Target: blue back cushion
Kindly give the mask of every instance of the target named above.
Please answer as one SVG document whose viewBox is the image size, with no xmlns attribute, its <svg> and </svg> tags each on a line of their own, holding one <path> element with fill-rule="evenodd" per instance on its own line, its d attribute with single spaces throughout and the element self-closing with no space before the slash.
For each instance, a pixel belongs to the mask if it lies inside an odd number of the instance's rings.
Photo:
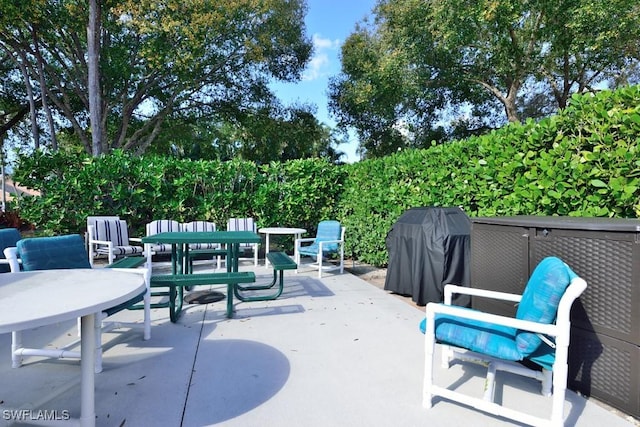
<svg viewBox="0 0 640 427">
<path fill-rule="evenodd" d="M 339 222 L 334 220 L 326 220 L 320 222 L 318 226 L 315 243 L 322 241 L 340 240 L 341 235 L 341 226 Z M 332 244 L 323 245 L 324 252 L 335 251 L 339 248 L 337 243 L 330 243 Z"/>
<path fill-rule="evenodd" d="M 6 228 L 4 229 L 0 229 L 0 258 L 5 259 L 4 253 L 3 252 L 5 248 L 10 247 L 15 247 L 17 243 L 21 238 L 20 232 L 15 228 Z M 10 272 L 10 267 L 5 264 L 0 266 L 0 272 Z"/>
<path fill-rule="evenodd" d="M 535 269 L 528 282 L 517 310 L 516 318 L 541 323 L 549 324 L 555 321 L 560 300 L 569 284 L 577 275 L 561 259 L 554 257 L 547 257 L 541 261 Z M 516 342 L 519 350 L 525 358 L 539 347 L 542 341 L 537 334 L 529 332 L 519 331 L 516 334 Z"/>
<path fill-rule="evenodd" d="M 85 248 L 83 239 L 78 235 L 64 235 L 66 236 L 44 237 L 40 237 L 24 239 L 20 240 L 17 244 L 17 252 L 22 261 L 23 270 L 27 271 L 51 269 L 60 269 L 91 268 L 88 259 L 88 254 Z"/>
</svg>

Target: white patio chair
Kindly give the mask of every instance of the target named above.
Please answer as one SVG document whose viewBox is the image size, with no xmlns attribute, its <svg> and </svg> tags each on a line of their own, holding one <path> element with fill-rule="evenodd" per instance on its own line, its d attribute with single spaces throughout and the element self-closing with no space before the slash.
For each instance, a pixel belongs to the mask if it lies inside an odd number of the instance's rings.
<svg viewBox="0 0 640 427">
<path fill-rule="evenodd" d="M 96 257 L 100 255 L 107 255 L 109 264 L 112 264 L 117 257 L 128 256 L 134 255 L 135 256 L 144 254 L 144 248 L 140 245 L 134 245 L 133 240 L 129 238 L 127 222 L 116 217 L 88 217 L 88 253 L 89 261 L 92 267 Z M 92 218 L 90 222 L 89 218 Z"/>
<path fill-rule="evenodd" d="M 558 258 L 549 257 L 542 260 L 532 274 L 522 295 L 518 295 L 451 285 L 445 285 L 445 304 L 429 303 L 426 308 L 426 317 L 421 326 L 425 332 L 425 370 L 423 396 L 423 406 L 431 409 L 433 396 L 440 396 L 494 415 L 506 417 L 529 425 L 562 426 L 564 422 L 564 404 L 568 372 L 568 350 L 570 335 L 570 310 L 573 303 L 586 288 L 587 284 Z M 516 409 L 494 402 L 496 371 L 505 371 L 542 381 L 542 395 L 552 396 L 551 414 L 547 417 L 532 414 L 525 404 L 520 403 Z M 483 398 L 475 397 L 459 392 L 452 387 L 442 387 L 434 384 L 434 353 L 436 341 L 442 344 L 443 367 L 447 368 L 453 359 L 480 363 L 487 368 Z M 451 305 L 452 293 L 464 293 L 478 297 L 487 297 L 519 303 L 515 319 Z M 543 370 L 530 369 L 519 363 L 526 360 L 538 366 Z"/>
<path fill-rule="evenodd" d="M 223 249 L 221 245 L 216 243 L 193 243 L 189 245 L 190 251 L 198 251 L 206 257 L 211 256 L 211 259 L 215 258 L 217 262 L 217 269 L 221 269 L 222 256 L 220 251 Z M 186 232 L 215 232 L 217 228 L 215 223 L 213 222 L 199 220 L 182 224 L 182 230 Z M 202 256 L 198 255 L 197 259 L 204 259 Z M 191 257 L 190 262 L 195 258 L 197 257 Z"/>
<path fill-rule="evenodd" d="M 257 232 L 257 228 L 253 218 L 248 217 L 246 218 L 232 218 L 228 219 L 227 224 L 227 231 L 250 231 L 255 233 Z M 246 244 L 240 244 L 240 249 L 244 254 L 247 250 L 251 250 L 253 254 L 254 264 L 257 268 L 258 264 L 258 253 L 259 243 L 248 243 Z"/>
<path fill-rule="evenodd" d="M 338 221 L 332 220 L 327 220 L 319 222 L 315 238 L 303 238 L 295 240 L 294 256 L 299 269 L 302 266 L 301 261 L 301 256 L 309 256 L 315 260 L 310 265 L 318 269 L 318 277 L 321 278 L 323 271 L 329 271 L 339 269 L 341 275 L 344 270 L 344 243 L 345 229 Z M 334 265 L 329 262 L 325 263 L 325 259 L 332 255 L 337 256 L 339 261 L 338 265 Z"/>
<path fill-rule="evenodd" d="M 182 231 L 181 225 L 178 221 L 172 220 L 154 220 L 147 224 L 146 225 L 146 235 L 151 236 L 159 233 L 168 232 L 177 232 Z M 151 244 L 150 247 L 153 254 L 171 254 L 172 250 L 172 245 L 168 244 Z"/>
</svg>

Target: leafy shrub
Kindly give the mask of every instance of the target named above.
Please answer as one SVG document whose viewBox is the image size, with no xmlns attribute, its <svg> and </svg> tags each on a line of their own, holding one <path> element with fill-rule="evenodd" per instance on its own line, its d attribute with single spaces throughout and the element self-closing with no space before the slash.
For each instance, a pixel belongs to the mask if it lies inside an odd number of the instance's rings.
<svg viewBox="0 0 640 427">
<path fill-rule="evenodd" d="M 573 96 L 568 107 L 556 115 L 543 120 L 512 124 L 486 135 L 419 150 L 408 150 L 387 157 L 338 166 L 316 159 L 275 162 L 260 166 L 247 161 L 207 162 L 149 156 L 137 157 L 121 152 L 96 158 L 61 153 L 21 156 L 13 177 L 16 182 L 40 191 L 41 197 L 21 198 L 17 206 L 21 217 L 45 233 L 84 232 L 87 215 L 120 215 L 134 227 L 133 235 L 141 235 L 145 224 L 153 219 L 170 218 L 182 221 L 205 219 L 224 225 L 230 216 L 253 216 L 260 226 L 303 226 L 313 236 L 318 221 L 335 217 L 347 227 L 346 253 L 364 262 L 384 267 L 388 260 L 385 243 L 386 233 L 405 210 L 419 206 L 459 206 L 470 216 L 557 215 L 637 218 L 640 213 L 640 86 L 633 86 L 616 91 Z"/>
</svg>

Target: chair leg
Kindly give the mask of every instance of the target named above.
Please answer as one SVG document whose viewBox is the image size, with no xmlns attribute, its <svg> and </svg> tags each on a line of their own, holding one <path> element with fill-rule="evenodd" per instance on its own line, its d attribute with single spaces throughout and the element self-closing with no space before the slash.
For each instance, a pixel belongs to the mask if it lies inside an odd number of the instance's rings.
<svg viewBox="0 0 640 427">
<path fill-rule="evenodd" d="M 427 320 L 425 335 L 425 363 L 424 372 L 423 395 L 423 407 L 427 409 L 431 408 L 433 404 L 433 395 L 431 391 L 433 384 L 433 361 L 435 346 L 434 328 L 433 323 Z"/>
<path fill-rule="evenodd" d="M 253 248 L 254 252 L 254 266 L 257 267 L 258 267 L 258 244 L 256 243 Z"/>
<path fill-rule="evenodd" d="M 553 380 L 552 378 L 553 386 L 552 401 L 551 424 L 555 426 L 562 426 L 564 423 L 564 405 L 568 372 L 568 365 L 565 363 L 555 363 L 553 367 Z M 556 357 L 558 357 L 558 353 L 556 353 Z"/>
<path fill-rule="evenodd" d="M 551 370 L 543 369 L 542 372 L 542 383 L 541 394 L 546 397 L 551 396 L 552 392 L 552 382 L 553 374 Z"/>
<path fill-rule="evenodd" d="M 496 369 L 495 365 L 493 363 L 489 363 L 487 370 L 487 375 L 485 381 L 485 389 L 483 399 L 488 402 L 493 402 L 495 385 Z"/>
</svg>

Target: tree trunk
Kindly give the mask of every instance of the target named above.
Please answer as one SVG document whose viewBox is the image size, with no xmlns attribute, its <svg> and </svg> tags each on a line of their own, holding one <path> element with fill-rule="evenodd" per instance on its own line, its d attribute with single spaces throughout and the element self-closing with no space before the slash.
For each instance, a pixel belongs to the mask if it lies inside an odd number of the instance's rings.
<svg viewBox="0 0 640 427">
<path fill-rule="evenodd" d="M 99 63 L 100 61 L 100 35 L 101 29 L 100 25 L 101 15 L 100 5 L 97 0 L 89 0 L 89 20 L 87 30 L 88 84 L 89 106 L 92 140 L 92 155 L 97 156 L 102 154 L 103 141 L 102 122 L 100 71 Z"/>
<path fill-rule="evenodd" d="M 31 127 L 34 144 L 34 148 L 37 150 L 40 146 L 39 130 L 37 124 L 37 120 L 36 101 L 34 97 L 33 88 L 31 84 L 30 77 L 26 65 L 27 61 L 22 52 L 19 53 L 20 58 L 16 61 L 22 73 L 29 102 Z"/>
<path fill-rule="evenodd" d="M 43 59 L 40 53 L 40 49 L 38 41 L 38 37 L 34 29 L 32 31 L 32 35 L 34 44 L 34 48 L 41 89 L 42 107 L 46 117 L 49 128 L 51 140 L 51 149 L 56 152 L 58 149 L 57 139 L 55 126 L 50 107 L 47 100 L 48 95 L 48 91 L 45 79 L 45 72 L 43 63 Z"/>
<path fill-rule="evenodd" d="M 520 82 L 516 79 L 514 79 L 509 86 L 507 96 L 503 100 L 505 111 L 507 118 L 510 123 L 519 122 L 519 119 L 516 102 L 518 91 L 520 87 Z"/>
</svg>

